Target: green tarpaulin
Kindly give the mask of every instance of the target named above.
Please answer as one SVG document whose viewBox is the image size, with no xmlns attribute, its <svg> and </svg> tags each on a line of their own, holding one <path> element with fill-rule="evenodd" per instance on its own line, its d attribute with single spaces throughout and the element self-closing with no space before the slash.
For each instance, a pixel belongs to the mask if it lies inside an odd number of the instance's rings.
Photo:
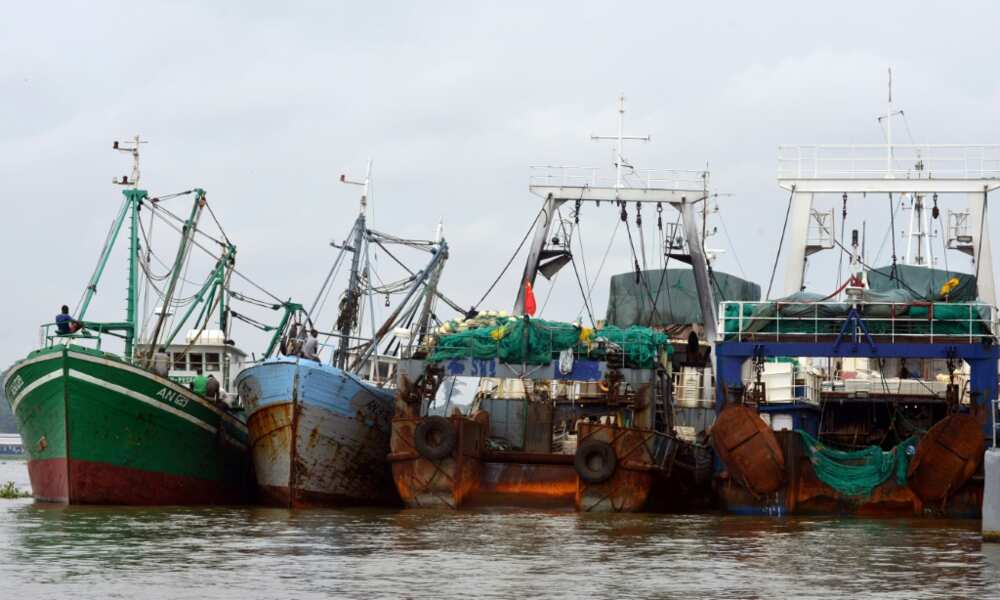
<svg viewBox="0 0 1000 600">
<path fill-rule="evenodd" d="M 978 296 L 977 289 L 977 279 L 974 275 L 952 271 L 917 266 L 896 264 L 896 279 L 891 278 L 892 266 L 886 266 L 868 271 L 868 283 L 871 290 L 876 292 L 902 289 L 921 299 L 932 301 L 946 300 L 950 302 L 975 302 Z M 942 290 L 948 283 L 946 297 L 942 294 Z M 949 283 L 953 278 L 958 281 Z"/>
<path fill-rule="evenodd" d="M 637 325 L 653 327 L 699 324 L 703 322 L 692 269 L 643 270 L 638 281 L 635 272 L 611 276 L 609 301 L 606 318 L 607 324 L 622 327 Z M 758 285 L 735 276 L 716 271 L 713 275 L 713 290 L 716 302 L 729 301 L 759 301 L 761 292 Z"/>
</svg>

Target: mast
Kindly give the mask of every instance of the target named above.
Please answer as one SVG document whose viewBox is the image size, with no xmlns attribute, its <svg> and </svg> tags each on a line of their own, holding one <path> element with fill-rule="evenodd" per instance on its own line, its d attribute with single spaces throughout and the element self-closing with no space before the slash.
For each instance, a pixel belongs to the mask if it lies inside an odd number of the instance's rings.
<svg viewBox="0 0 1000 600">
<path fill-rule="evenodd" d="M 526 265 L 520 282 L 513 310 L 514 314 L 523 315 L 525 299 L 525 282 L 534 285 L 549 229 L 556 219 L 556 209 L 568 200 L 554 197 L 546 197 L 540 221 L 535 230 Z M 620 192 L 625 188 L 623 168 L 633 169 L 623 155 L 624 141 L 629 140 L 650 142 L 651 135 L 638 136 L 624 135 L 625 96 L 620 93 L 618 107 L 618 130 L 615 136 L 590 135 L 591 141 L 615 141 L 615 158 L 614 163 L 616 175 L 614 190 L 614 201 L 623 202 Z M 645 267 L 646 257 L 644 251 L 642 258 Z M 642 236 L 641 227 L 638 234 Z M 644 246 L 644 239 L 640 244 Z"/>
<path fill-rule="evenodd" d="M 146 362 L 151 364 L 152 357 L 156 350 L 157 343 L 168 315 L 170 305 L 186 259 L 190 248 L 192 239 L 202 210 L 206 203 L 204 189 L 194 188 L 195 199 L 188 220 L 184 223 L 178 251 L 171 269 L 171 277 L 163 296 L 161 309 L 156 324 L 149 341 L 150 354 Z"/>
<path fill-rule="evenodd" d="M 888 70 L 888 95 L 886 123 L 887 139 L 887 165 L 886 178 L 893 178 L 893 159 L 892 136 L 892 118 L 893 114 L 892 93 L 892 73 L 891 66 Z"/>
<path fill-rule="evenodd" d="M 365 178 L 362 182 L 348 180 L 345 175 L 341 175 L 341 182 L 349 184 L 362 186 L 363 190 L 360 201 L 359 213 L 354 226 L 354 236 L 348 286 L 344 306 L 338 319 L 338 334 L 339 340 L 338 347 L 335 353 L 335 366 L 342 369 L 346 367 L 350 342 L 355 316 L 359 307 L 360 273 L 360 260 L 366 233 L 366 214 L 368 197 L 370 188 L 372 160 L 368 159 Z"/>
<path fill-rule="evenodd" d="M 138 274 L 139 246 L 138 217 L 139 209 L 146 196 L 146 191 L 137 189 L 140 176 L 140 158 L 139 151 L 140 145 L 147 142 L 141 140 L 139 135 L 135 135 L 131 142 L 113 141 L 113 149 L 133 155 L 133 166 L 131 176 L 122 176 L 120 180 L 114 178 L 113 183 L 129 187 L 122 191 L 126 199 L 126 210 L 129 222 L 128 287 L 127 285 L 124 351 L 124 356 L 128 359 L 132 358 L 136 332 L 138 328 Z M 89 298 L 77 317 L 82 320 L 90 299 Z M 88 292 L 96 292 L 96 280 Z"/>
<path fill-rule="evenodd" d="M 620 190 L 623 186 L 623 167 L 632 168 L 623 155 L 623 140 L 629 140 L 650 141 L 651 137 L 649 135 L 643 136 L 627 136 L 623 134 L 624 128 L 625 102 L 625 97 L 622 93 L 619 97 L 618 120 L 618 131 L 616 136 L 605 136 L 591 135 L 591 140 L 595 141 L 608 140 L 612 140 L 616 142 L 615 162 L 616 172 L 616 183 L 615 188 Z"/>
</svg>

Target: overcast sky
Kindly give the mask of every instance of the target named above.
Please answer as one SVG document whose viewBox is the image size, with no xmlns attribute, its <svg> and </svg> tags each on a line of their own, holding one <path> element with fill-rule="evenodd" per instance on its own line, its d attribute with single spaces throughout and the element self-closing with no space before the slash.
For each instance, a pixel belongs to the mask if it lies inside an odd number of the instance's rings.
<svg viewBox="0 0 1000 600">
<path fill-rule="evenodd" d="M 150 142 L 143 152 L 143 186 L 156 195 L 197 186 L 207 189 L 210 202 L 239 249 L 238 267 L 283 297 L 312 298 L 334 255 L 328 240 L 345 236 L 356 211 L 357 190 L 337 182 L 340 173 L 362 174 L 367 157 L 375 158 L 375 227 L 398 234 L 429 237 L 440 219 L 452 248 L 441 288 L 465 305 L 475 302 L 500 271 L 540 205 L 527 189 L 528 165 L 543 163 L 602 165 L 610 163 L 609 146 L 588 141 L 589 133 L 611 134 L 615 127 L 615 99 L 623 91 L 628 99 L 627 133 L 653 135 L 652 143 L 632 146 L 625 154 L 640 168 L 710 169 L 721 210 L 735 249 L 719 236 L 710 245 L 727 248 L 717 267 L 767 285 L 788 196 L 776 186 L 776 146 L 783 143 L 881 143 L 876 117 L 885 110 L 886 67 L 895 71 L 895 95 L 917 142 L 999 143 L 996 25 L 1000 10 L 994 3 L 866 2 L 821 3 L 456 2 L 452 3 L 134 2 L 14 3 L 0 22 L 0 180 L 4 185 L 3 280 L 0 363 L 8 364 L 37 346 L 37 324 L 50 320 L 63 302 L 74 305 L 92 269 L 120 196 L 109 180 L 129 170 L 126 158 L 110 150 L 111 141 L 139 133 Z M 583 215 L 591 277 L 614 226 L 615 212 L 606 206 Z M 124 303 L 124 279 L 112 264 L 91 318 L 119 319 Z M 581 313 L 575 280 L 561 279 L 544 316 L 571 321 Z M 509 310 L 522 264 L 520 259 L 483 307 Z M 870 228 L 886 215 L 885 202 L 852 201 L 852 218 L 868 210 Z M 614 248 L 605 275 L 630 269 L 627 247 Z M 832 291 L 835 276 L 812 269 L 807 281 L 819 291 Z M 606 282 L 594 288 L 597 313 L 605 310 Z"/>
</svg>

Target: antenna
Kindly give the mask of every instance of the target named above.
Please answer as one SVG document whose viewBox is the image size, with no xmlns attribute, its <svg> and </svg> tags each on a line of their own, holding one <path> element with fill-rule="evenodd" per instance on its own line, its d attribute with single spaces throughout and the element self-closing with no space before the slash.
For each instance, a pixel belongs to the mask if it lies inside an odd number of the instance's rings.
<svg viewBox="0 0 1000 600">
<path fill-rule="evenodd" d="M 119 185 L 125 185 L 130 186 L 134 189 L 138 184 L 140 177 L 140 158 L 139 151 L 140 145 L 149 142 L 141 140 L 139 135 L 135 135 L 132 141 L 125 142 L 113 141 L 113 149 L 123 152 L 131 153 L 133 158 L 133 168 L 131 178 L 127 175 L 123 175 L 120 179 L 116 178 L 112 182 Z"/>
<path fill-rule="evenodd" d="M 367 202 L 369 198 L 371 179 L 371 174 L 373 161 L 370 157 L 367 162 L 366 173 L 365 178 L 361 181 L 351 180 L 347 179 L 347 174 L 341 174 L 340 179 L 341 182 L 346 184 L 362 186 L 363 188 L 360 205 L 360 213 L 364 214 L 367 206 Z"/>
<path fill-rule="evenodd" d="M 628 140 L 651 141 L 650 135 L 642 136 L 629 136 L 623 135 L 625 109 L 625 96 L 620 94 L 619 101 L 619 107 L 618 132 L 617 136 L 603 136 L 591 135 L 591 140 L 595 141 L 608 140 L 616 141 L 616 154 L 615 158 L 616 174 L 616 189 L 623 188 L 622 169 L 624 167 L 631 169 L 635 168 L 630 164 L 629 165 L 623 155 L 623 141 Z"/>
<path fill-rule="evenodd" d="M 890 179 L 894 178 L 893 169 L 893 162 L 892 127 L 892 116 L 903 115 L 903 111 L 893 111 L 892 88 L 892 73 L 891 66 L 888 70 L 888 90 L 887 111 L 886 115 L 878 117 L 878 122 L 886 121 L 887 151 L 887 163 L 886 178 Z"/>
</svg>

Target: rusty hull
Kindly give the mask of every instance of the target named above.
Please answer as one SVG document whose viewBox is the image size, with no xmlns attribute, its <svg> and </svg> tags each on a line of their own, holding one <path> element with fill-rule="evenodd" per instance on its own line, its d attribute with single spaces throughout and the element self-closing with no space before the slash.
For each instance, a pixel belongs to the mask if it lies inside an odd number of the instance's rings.
<svg viewBox="0 0 1000 600">
<path fill-rule="evenodd" d="M 926 515 L 968 518 L 980 515 L 982 499 L 982 480 L 973 478 L 943 502 L 928 504 L 923 501 L 907 486 L 899 486 L 892 477 L 876 488 L 869 497 L 851 497 L 840 494 L 821 481 L 816 475 L 800 437 L 793 431 L 774 432 L 783 453 L 785 468 L 784 475 L 787 485 L 777 491 L 765 494 L 754 494 L 727 472 L 722 473 L 718 480 L 720 496 L 727 511 L 735 513 L 777 515 L 793 514 L 808 515 L 848 515 L 885 517 Z"/>
<path fill-rule="evenodd" d="M 711 429 L 711 438 L 714 449 L 732 477 L 746 486 L 750 491 L 759 496 L 776 492 L 783 487 L 786 481 L 785 474 L 785 460 L 782 450 L 769 426 L 761 419 L 756 410 L 742 404 L 730 404 L 721 411 Z"/>
<path fill-rule="evenodd" d="M 576 509 L 582 512 L 634 512 L 642 510 L 646 503 L 652 486 L 655 463 L 653 455 L 653 433 L 637 429 L 585 422 L 578 424 L 578 445 L 589 439 L 597 439 L 610 444 L 614 449 L 618 464 L 616 471 L 610 479 L 600 484 L 589 484 L 579 479 Z"/>
<path fill-rule="evenodd" d="M 454 509 L 477 507 L 518 507 L 601 512 L 641 511 L 646 502 L 653 479 L 650 436 L 642 431 L 605 425 L 581 423 L 580 440 L 592 435 L 613 445 L 618 459 L 618 468 L 610 480 L 597 485 L 584 484 L 578 476 L 573 465 L 574 456 L 567 454 L 489 451 L 485 449 L 486 424 L 461 415 L 449 418 L 457 433 L 457 447 L 449 457 L 435 461 L 425 458 L 417 452 L 414 442 L 414 432 L 421 418 L 398 417 L 393 420 L 390 461 L 399 494 L 408 506 Z"/>
<path fill-rule="evenodd" d="M 414 432 L 421 418 L 406 417 L 393 419 L 389 459 L 397 490 L 404 503 L 411 507 L 444 508 L 459 509 L 468 495 L 478 483 L 481 465 L 482 425 L 465 417 L 455 416 L 449 419 L 457 434 L 455 449 L 450 456 L 434 461 L 424 458 L 418 453 L 414 441 Z"/>
<path fill-rule="evenodd" d="M 289 402 L 267 406 L 253 413 L 248 422 L 260 498 L 265 504 L 292 508 L 307 507 L 366 505 L 370 504 L 391 505 L 399 503 L 384 457 L 387 436 L 376 428 L 363 427 L 357 422 L 317 408 Z"/>
<path fill-rule="evenodd" d="M 964 414 L 953 414 L 936 423 L 921 439 L 909 466 L 907 475 L 909 487 L 926 503 L 938 503 L 944 501 L 949 495 L 967 482 L 979 468 L 985 452 L 985 443 L 982 433 L 982 426 L 977 418 Z"/>
</svg>

